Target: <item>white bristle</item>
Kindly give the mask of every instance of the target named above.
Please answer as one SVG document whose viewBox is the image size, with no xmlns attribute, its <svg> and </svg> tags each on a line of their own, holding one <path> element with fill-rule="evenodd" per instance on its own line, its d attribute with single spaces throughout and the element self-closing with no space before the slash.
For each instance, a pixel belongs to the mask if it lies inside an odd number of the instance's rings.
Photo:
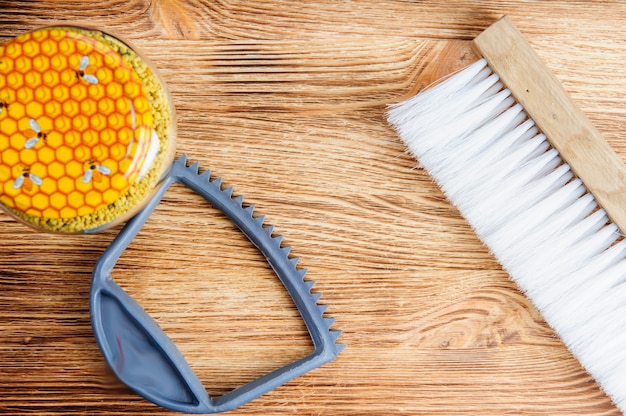
<svg viewBox="0 0 626 416">
<path fill-rule="evenodd" d="M 572 352 L 624 413 L 626 409 L 626 269 L 626 244 L 618 230 L 585 187 L 546 139 L 488 66 L 486 60 L 481 60 L 403 103 L 392 106 L 388 114 L 389 121 L 410 150 L 472 226 L 512 278 L 534 303 Z"/>
</svg>

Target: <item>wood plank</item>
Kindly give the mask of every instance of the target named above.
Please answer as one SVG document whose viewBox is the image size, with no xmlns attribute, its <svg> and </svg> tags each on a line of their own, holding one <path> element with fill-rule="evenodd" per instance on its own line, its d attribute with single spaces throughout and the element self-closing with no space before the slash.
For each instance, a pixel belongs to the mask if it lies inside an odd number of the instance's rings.
<svg viewBox="0 0 626 416">
<path fill-rule="evenodd" d="M 469 41 L 506 12 L 622 159 L 626 160 L 623 62 L 626 58 L 626 5 L 622 2 L 373 1 L 343 2 L 231 1 L 67 2 L 0 1 L 0 33 L 4 39 L 52 22 L 72 22 L 104 28 L 129 40 L 157 66 L 172 91 L 179 122 L 178 150 L 218 175 L 282 233 L 315 285 L 348 346 L 336 360 L 228 414 L 374 415 L 619 414 L 611 403 L 508 278 L 462 218 L 406 151 L 383 117 L 387 106 L 474 60 Z M 153 314 L 181 348 L 211 394 L 219 394 L 307 352 L 311 344 L 292 304 L 261 257 L 220 214 L 182 187 L 174 187 L 114 271 L 116 280 Z M 3 214 L 0 226 L 0 413 L 169 414 L 132 393 L 108 371 L 91 333 L 87 300 L 92 266 L 120 228 L 89 236 L 58 236 L 31 232 Z"/>
</svg>

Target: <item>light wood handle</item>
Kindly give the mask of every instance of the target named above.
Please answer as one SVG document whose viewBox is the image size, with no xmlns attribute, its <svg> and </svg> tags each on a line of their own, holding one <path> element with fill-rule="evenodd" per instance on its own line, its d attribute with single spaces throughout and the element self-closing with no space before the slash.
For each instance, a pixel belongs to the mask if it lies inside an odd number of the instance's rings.
<svg viewBox="0 0 626 416">
<path fill-rule="evenodd" d="M 486 58 L 492 70 L 498 74 L 503 82 L 556 149 L 571 167 L 573 172 L 583 181 L 598 203 L 604 208 L 611 219 L 620 229 L 622 234 L 626 234 L 626 167 L 620 158 L 604 139 L 590 121 L 573 101 L 560 83 L 544 64 L 536 53 L 506 15 L 492 25 L 477 37 L 473 43 L 477 53 Z"/>
</svg>

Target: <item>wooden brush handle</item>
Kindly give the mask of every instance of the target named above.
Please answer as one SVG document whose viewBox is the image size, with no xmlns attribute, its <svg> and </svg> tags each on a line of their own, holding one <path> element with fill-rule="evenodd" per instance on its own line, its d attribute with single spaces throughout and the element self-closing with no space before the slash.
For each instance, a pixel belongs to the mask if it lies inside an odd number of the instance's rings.
<svg viewBox="0 0 626 416">
<path fill-rule="evenodd" d="M 473 43 L 476 52 L 486 59 L 494 72 L 498 74 L 503 82 L 510 90 L 517 101 L 522 104 L 527 113 L 570 166 L 572 170 L 583 182 L 614 223 L 619 227 L 622 233 L 626 235 L 626 167 L 619 157 L 579 108 L 571 99 L 569 95 L 506 15 L 488 28 L 475 39 Z"/>
</svg>

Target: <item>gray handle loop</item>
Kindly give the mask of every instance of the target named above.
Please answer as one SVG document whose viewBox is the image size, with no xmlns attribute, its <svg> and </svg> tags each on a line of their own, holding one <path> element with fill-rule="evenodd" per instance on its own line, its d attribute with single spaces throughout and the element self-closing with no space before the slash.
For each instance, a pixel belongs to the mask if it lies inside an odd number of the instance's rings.
<svg viewBox="0 0 626 416">
<path fill-rule="evenodd" d="M 174 162 L 162 185 L 146 206 L 126 225 L 99 259 L 94 270 L 90 293 L 91 319 L 95 337 L 107 363 L 119 379 L 140 395 L 156 404 L 171 410 L 189 413 L 215 413 L 234 409 L 295 378 L 334 359 L 346 345 L 335 343 L 341 332 L 329 329 L 334 319 L 322 317 L 326 306 L 316 304 L 320 293 L 310 293 L 314 282 L 303 280 L 306 270 L 296 269 L 297 259 L 288 258 L 290 247 L 280 247 L 282 237 L 272 236 L 272 226 L 263 226 L 263 217 L 252 217 L 253 207 L 242 207 L 243 197 L 232 198 L 232 188 L 222 190 L 220 178 L 210 181 L 210 170 L 199 175 L 197 163 L 187 168 L 187 159 L 185 154 Z M 248 383 L 218 398 L 211 398 L 176 346 L 151 317 L 111 277 L 111 273 L 120 256 L 137 234 L 170 186 L 177 181 L 194 190 L 227 216 L 265 256 L 278 277 L 290 294 L 308 329 L 314 348 L 311 354 Z"/>
</svg>

